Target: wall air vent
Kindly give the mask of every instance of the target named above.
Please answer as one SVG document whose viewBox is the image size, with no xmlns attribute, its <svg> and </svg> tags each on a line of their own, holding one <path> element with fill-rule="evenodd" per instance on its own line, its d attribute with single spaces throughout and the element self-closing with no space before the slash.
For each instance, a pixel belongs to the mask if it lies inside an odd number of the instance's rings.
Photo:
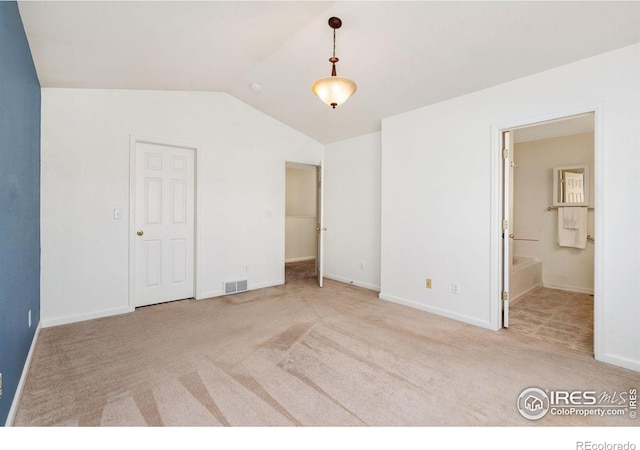
<svg viewBox="0 0 640 450">
<path fill-rule="evenodd" d="M 240 292 L 247 291 L 248 287 L 248 280 L 237 280 L 235 281 L 224 281 L 223 284 L 224 295 L 232 294 Z"/>
</svg>

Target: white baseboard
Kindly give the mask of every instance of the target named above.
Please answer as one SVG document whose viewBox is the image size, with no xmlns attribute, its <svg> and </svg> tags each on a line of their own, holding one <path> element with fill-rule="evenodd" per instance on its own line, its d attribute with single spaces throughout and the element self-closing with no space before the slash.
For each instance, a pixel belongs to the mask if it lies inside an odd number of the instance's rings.
<svg viewBox="0 0 640 450">
<path fill-rule="evenodd" d="M 573 292 L 586 294 L 590 295 L 594 295 L 594 288 L 588 288 L 571 286 L 559 285 L 557 284 L 543 283 L 543 287 L 552 289 L 556 289 L 561 290 Z"/>
<path fill-rule="evenodd" d="M 135 308 L 126 306 L 127 307 L 104 310 L 88 313 L 70 316 L 63 316 L 41 320 L 42 327 L 44 328 L 88 320 L 133 312 Z"/>
<path fill-rule="evenodd" d="M 603 358 L 599 361 L 606 363 L 616 366 L 628 369 L 636 372 L 640 372 L 640 361 L 634 360 L 627 358 L 609 354 L 605 354 Z"/>
<path fill-rule="evenodd" d="M 543 286 L 542 283 L 532 286 L 515 297 L 511 299 L 510 300 L 509 298 L 510 302 L 514 302 L 534 290 L 539 288 Z"/>
<path fill-rule="evenodd" d="M 249 284 L 246 292 L 258 289 L 277 286 L 284 284 L 284 280 L 276 280 L 274 281 L 265 282 L 261 283 Z M 223 290 L 216 290 L 214 291 L 207 291 L 197 294 L 196 300 L 200 300 L 217 297 L 224 296 L 225 294 Z M 229 294 L 227 295 L 236 295 L 234 294 Z"/>
<path fill-rule="evenodd" d="M 224 291 L 220 289 L 219 290 L 215 290 L 202 292 L 196 294 L 196 300 L 201 300 L 209 298 L 217 297 L 222 296 L 224 295 Z"/>
<path fill-rule="evenodd" d="M 41 321 L 36 328 L 24 366 L 21 375 L 7 418 L 5 426 L 9 427 L 13 425 L 24 386 L 27 377 L 34 352 L 41 328 Z"/>
<path fill-rule="evenodd" d="M 264 288 L 278 286 L 284 284 L 284 279 L 279 279 L 281 280 L 277 280 L 266 282 L 253 284 L 249 285 L 249 290 L 261 289 Z"/>
<path fill-rule="evenodd" d="M 315 260 L 316 258 L 316 256 L 308 256 L 304 257 L 300 257 L 296 258 L 285 259 L 285 263 L 298 262 L 304 261 Z"/>
<path fill-rule="evenodd" d="M 344 283 L 353 285 L 378 292 L 380 291 L 380 286 L 355 280 L 351 280 L 347 278 L 335 275 L 329 274 L 324 274 L 324 278 L 327 278 L 336 281 Z"/>
<path fill-rule="evenodd" d="M 379 295 L 380 299 L 396 303 L 441 316 L 483 328 L 493 330 L 489 321 L 478 320 L 477 318 L 459 314 L 454 312 L 434 307 L 413 301 L 381 293 Z"/>
</svg>

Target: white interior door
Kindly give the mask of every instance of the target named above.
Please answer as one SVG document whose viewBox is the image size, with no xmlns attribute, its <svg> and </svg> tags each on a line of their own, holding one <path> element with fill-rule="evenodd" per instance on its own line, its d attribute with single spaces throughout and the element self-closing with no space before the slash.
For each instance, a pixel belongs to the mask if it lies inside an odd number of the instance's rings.
<svg viewBox="0 0 640 450">
<path fill-rule="evenodd" d="M 317 198 L 316 205 L 317 211 L 316 215 L 317 225 L 316 229 L 317 233 L 317 247 L 316 270 L 319 287 L 323 287 L 323 239 L 324 233 L 327 229 L 324 225 L 323 217 L 324 205 L 324 185 L 323 164 L 322 159 L 317 167 Z"/>
<path fill-rule="evenodd" d="M 512 198 L 513 180 L 511 172 L 511 164 L 513 156 L 513 131 L 506 131 L 501 134 L 503 158 L 503 203 L 502 226 L 502 247 L 503 251 L 502 266 L 502 326 L 507 329 L 509 325 L 509 278 L 512 264 L 511 247 L 511 243 L 513 236 L 511 231 L 513 222 L 512 213 L 513 200 Z"/>
<path fill-rule="evenodd" d="M 135 307 L 175 300 L 194 297 L 194 257 L 195 153 L 193 149 L 143 142 L 136 142 L 135 209 Z"/>
</svg>

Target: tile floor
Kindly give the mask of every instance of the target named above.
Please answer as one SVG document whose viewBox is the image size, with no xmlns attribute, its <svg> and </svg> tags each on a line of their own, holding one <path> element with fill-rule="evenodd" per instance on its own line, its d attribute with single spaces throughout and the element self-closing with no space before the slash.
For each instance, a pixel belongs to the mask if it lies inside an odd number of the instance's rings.
<svg viewBox="0 0 640 450">
<path fill-rule="evenodd" d="M 547 288 L 539 288 L 513 302 L 510 306 L 510 322 L 509 331 L 537 338 L 546 341 L 559 344 L 583 353 L 593 354 L 593 295 L 584 294 Z"/>
<path fill-rule="evenodd" d="M 285 282 L 289 282 L 294 281 L 307 279 L 316 277 L 315 268 L 315 259 L 311 260 L 301 261 L 295 262 L 285 263 Z"/>
</svg>

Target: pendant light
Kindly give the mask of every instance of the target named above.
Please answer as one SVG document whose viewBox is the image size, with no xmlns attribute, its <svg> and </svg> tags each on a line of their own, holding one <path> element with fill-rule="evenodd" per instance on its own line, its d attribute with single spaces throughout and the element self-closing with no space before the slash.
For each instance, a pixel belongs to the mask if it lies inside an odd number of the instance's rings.
<svg viewBox="0 0 640 450">
<path fill-rule="evenodd" d="M 312 86 L 312 91 L 326 104 L 330 106 L 334 109 L 339 105 L 347 101 L 349 97 L 355 93 L 357 88 L 356 83 L 347 78 L 337 76 L 335 64 L 340 60 L 335 55 L 336 30 L 342 26 L 342 20 L 336 17 L 331 17 L 328 22 L 329 26 L 333 29 L 333 55 L 329 60 L 332 64 L 331 76 L 317 80 Z"/>
</svg>

